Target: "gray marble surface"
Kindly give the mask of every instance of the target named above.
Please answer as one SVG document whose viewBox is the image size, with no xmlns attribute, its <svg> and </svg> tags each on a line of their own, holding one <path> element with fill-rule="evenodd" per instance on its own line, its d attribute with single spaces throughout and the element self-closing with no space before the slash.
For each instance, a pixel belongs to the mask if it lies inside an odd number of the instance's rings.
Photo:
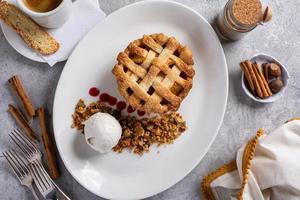
<svg viewBox="0 0 300 200">
<path fill-rule="evenodd" d="M 300 7 L 300 1 L 292 0 L 265 0 L 264 3 L 272 6 L 274 13 L 274 18 L 268 25 L 258 28 L 242 40 L 237 42 L 223 44 L 224 51 L 227 59 L 229 75 L 229 95 L 227 108 L 223 124 L 216 139 L 206 155 L 196 168 L 181 181 L 169 189 L 150 198 L 152 200 L 202 199 L 199 189 L 199 184 L 205 175 L 219 166 L 233 159 L 238 148 L 248 139 L 253 136 L 256 130 L 261 127 L 265 128 L 267 132 L 280 125 L 288 119 L 300 115 L 300 17 L 299 13 Z M 51 114 L 54 93 L 61 72 L 65 63 L 60 63 L 51 68 L 47 65 L 31 61 L 18 54 L 7 42 L 2 33 L 0 33 L 0 83 L 1 87 L 0 94 L 0 151 L 12 146 L 8 141 L 8 133 L 15 125 L 6 111 L 8 104 L 14 101 L 7 85 L 7 79 L 14 74 L 22 75 L 26 87 L 35 105 L 45 105 Z M 245 96 L 240 85 L 240 73 L 238 62 L 260 52 L 271 54 L 285 64 L 291 75 L 290 82 L 283 98 L 274 103 L 265 105 L 256 103 Z M 12 173 L 4 159 L 0 156 L 0 199 L 11 200 L 32 199 L 30 192 L 19 184 L 17 180 L 13 177 Z M 102 199 L 87 191 L 77 183 L 65 169 L 60 160 L 62 175 L 58 183 L 73 199 L 84 200 Z M 227 0 L 178 0 L 194 9 L 205 17 L 210 23 L 214 18 L 224 5 Z M 101 8 L 108 14 L 128 4 L 135 2 L 134 0 L 100 0 Z M 51 123 L 51 116 L 49 116 L 49 123 Z"/>
</svg>

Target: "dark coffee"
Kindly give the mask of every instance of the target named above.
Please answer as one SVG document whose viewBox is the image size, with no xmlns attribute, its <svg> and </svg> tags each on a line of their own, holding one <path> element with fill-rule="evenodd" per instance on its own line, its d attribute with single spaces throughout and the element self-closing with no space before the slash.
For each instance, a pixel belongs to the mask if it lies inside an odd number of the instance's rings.
<svg viewBox="0 0 300 200">
<path fill-rule="evenodd" d="M 31 10 L 35 11 L 36 12 L 48 12 L 52 10 L 53 10 L 59 6 L 62 1 L 63 0 L 23 0 L 25 5 Z"/>
</svg>

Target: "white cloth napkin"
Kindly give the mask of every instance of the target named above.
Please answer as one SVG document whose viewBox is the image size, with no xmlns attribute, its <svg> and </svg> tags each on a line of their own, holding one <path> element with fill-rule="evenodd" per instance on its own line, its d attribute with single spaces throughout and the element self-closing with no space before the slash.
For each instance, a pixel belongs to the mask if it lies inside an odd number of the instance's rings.
<svg viewBox="0 0 300 200">
<path fill-rule="evenodd" d="M 287 123 L 281 126 L 268 135 L 264 135 L 259 138 L 248 175 L 248 180 L 245 185 L 242 195 L 243 200 L 300 200 L 300 120 L 296 120 Z M 229 194 L 231 199 L 236 199 L 236 195 L 231 195 L 241 187 L 241 182 L 243 178 L 242 163 L 244 152 L 246 145 L 244 145 L 238 152 L 236 160 L 237 170 L 227 173 L 217 178 L 210 184 L 215 198 L 221 200 L 220 196 L 224 197 L 224 194 Z"/>
<path fill-rule="evenodd" d="M 105 13 L 99 8 L 98 0 L 78 0 L 73 3 L 72 14 L 67 22 L 61 27 L 57 29 L 49 29 L 48 32 L 60 43 L 60 47 L 58 51 L 53 55 L 45 56 L 41 55 L 42 58 L 51 66 L 62 60 L 67 59 L 76 45 L 83 36 L 96 24 L 106 17 Z"/>
</svg>

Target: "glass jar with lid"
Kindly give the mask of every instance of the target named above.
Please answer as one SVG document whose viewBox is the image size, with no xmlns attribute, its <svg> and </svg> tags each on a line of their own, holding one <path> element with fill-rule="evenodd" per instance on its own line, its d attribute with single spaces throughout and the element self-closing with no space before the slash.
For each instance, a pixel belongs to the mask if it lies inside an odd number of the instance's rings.
<svg viewBox="0 0 300 200">
<path fill-rule="evenodd" d="M 268 6 L 263 13 L 262 6 L 260 0 L 229 0 L 224 7 L 222 11 L 218 16 L 216 20 L 217 30 L 218 35 L 224 40 L 238 40 L 240 39 L 249 32 L 256 28 L 260 24 L 266 22 L 270 20 L 272 15 L 271 11 Z"/>
</svg>

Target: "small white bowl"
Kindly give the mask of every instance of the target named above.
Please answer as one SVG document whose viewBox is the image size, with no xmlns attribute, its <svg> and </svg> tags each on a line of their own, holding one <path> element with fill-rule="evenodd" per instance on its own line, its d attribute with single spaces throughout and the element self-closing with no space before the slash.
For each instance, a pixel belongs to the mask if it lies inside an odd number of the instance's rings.
<svg viewBox="0 0 300 200">
<path fill-rule="evenodd" d="M 283 86 L 280 91 L 267 98 L 263 99 L 260 98 L 253 95 L 249 90 L 245 84 L 244 77 L 244 73 L 243 71 L 241 80 L 242 84 L 242 87 L 247 96 L 248 96 L 255 101 L 262 103 L 269 103 L 274 102 L 280 98 L 283 94 L 288 82 L 289 77 L 290 77 L 288 72 L 285 66 L 281 64 L 281 63 L 271 56 L 266 54 L 256 54 L 249 60 L 252 62 L 257 62 L 258 65 L 261 65 L 263 63 L 269 62 L 278 64 L 281 68 L 282 72 L 282 76 L 281 77 L 284 85 Z"/>
</svg>

